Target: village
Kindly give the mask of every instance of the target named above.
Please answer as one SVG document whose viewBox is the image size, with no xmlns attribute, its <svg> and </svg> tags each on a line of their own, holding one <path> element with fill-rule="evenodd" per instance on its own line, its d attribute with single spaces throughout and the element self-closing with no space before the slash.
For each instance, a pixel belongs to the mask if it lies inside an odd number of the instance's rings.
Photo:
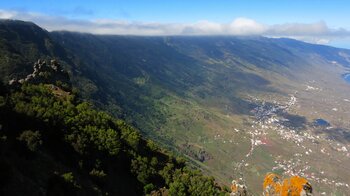
<svg viewBox="0 0 350 196">
<path fill-rule="evenodd" d="M 293 95 L 291 95 L 290 100 L 286 103 L 282 104 L 275 101 L 273 104 L 264 102 L 261 102 L 259 106 L 252 111 L 256 120 L 253 121 L 252 130 L 247 131 L 251 136 L 251 149 L 246 156 L 249 157 L 257 146 L 266 144 L 265 140 L 270 136 L 267 135 L 277 133 L 280 138 L 295 145 L 300 148 L 300 153 L 296 153 L 293 157 L 288 160 L 284 160 L 282 156 L 275 157 L 275 166 L 270 170 L 275 171 L 282 171 L 283 176 L 301 176 L 313 182 L 321 183 L 336 187 L 342 186 L 350 189 L 349 184 L 325 177 L 324 178 L 325 171 L 320 171 L 316 172 L 310 171 L 312 167 L 303 157 L 310 156 L 315 153 L 315 154 L 332 158 L 332 153 L 341 153 L 341 156 L 350 157 L 350 154 L 348 150 L 350 148 L 349 144 L 345 145 L 334 140 L 329 139 L 324 135 L 315 135 L 312 130 L 313 127 L 307 126 L 306 130 L 296 130 L 283 124 L 290 119 L 284 118 L 281 114 L 286 113 L 295 105 L 297 104 L 297 98 Z M 320 144 L 327 147 L 320 148 Z M 254 101 L 258 104 L 258 99 Z M 331 127 L 323 127 L 326 129 Z M 326 194 L 324 191 L 322 194 Z"/>
</svg>

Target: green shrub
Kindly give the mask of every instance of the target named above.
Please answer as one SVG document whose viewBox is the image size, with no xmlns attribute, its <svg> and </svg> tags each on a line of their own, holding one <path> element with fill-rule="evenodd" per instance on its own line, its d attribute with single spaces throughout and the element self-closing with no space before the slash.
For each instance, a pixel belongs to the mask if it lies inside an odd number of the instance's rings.
<svg viewBox="0 0 350 196">
<path fill-rule="evenodd" d="M 63 181 L 65 181 L 69 183 L 72 183 L 73 185 L 74 181 L 74 177 L 72 172 L 67 172 L 69 173 L 65 173 L 60 176 L 65 180 Z"/>
<path fill-rule="evenodd" d="M 150 183 L 144 186 L 144 192 L 145 194 L 149 194 L 151 191 L 155 189 L 155 186 L 151 183 Z"/>
<path fill-rule="evenodd" d="M 34 132 L 30 130 L 25 130 L 27 131 L 22 132 L 22 134 L 17 138 L 21 141 L 25 142 L 29 150 L 34 151 L 36 151 L 39 146 L 42 145 L 41 135 L 39 131 L 36 131 Z"/>
<path fill-rule="evenodd" d="M 103 170 L 98 170 L 94 168 L 90 171 L 89 175 L 90 173 L 90 175 L 98 178 L 102 178 L 106 176 L 107 176 L 104 172 Z"/>
</svg>

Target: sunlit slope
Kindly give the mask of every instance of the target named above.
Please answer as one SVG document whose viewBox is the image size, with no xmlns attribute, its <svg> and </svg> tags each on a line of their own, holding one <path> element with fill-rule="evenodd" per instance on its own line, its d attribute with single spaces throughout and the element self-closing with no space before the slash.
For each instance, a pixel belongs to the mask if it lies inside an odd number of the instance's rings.
<svg viewBox="0 0 350 196">
<path fill-rule="evenodd" d="M 218 177 L 221 181 L 227 183 L 232 179 L 243 178 L 253 193 L 260 192 L 263 175 L 273 170 L 285 175 L 299 175 L 308 177 L 314 185 L 316 193 L 347 192 L 347 172 L 344 168 L 332 169 L 337 162 L 345 165 L 349 164 L 348 158 L 341 158 L 345 155 L 335 150 L 331 158 L 325 158 L 320 150 L 338 144 L 328 141 L 328 136 L 315 134 L 320 130 L 311 124 L 315 118 L 333 118 L 332 114 L 311 115 L 312 111 L 322 110 L 327 105 L 320 104 L 315 108 L 309 105 L 319 102 L 329 93 L 339 95 L 348 88 L 340 76 L 349 66 L 348 50 L 341 50 L 324 46 L 318 46 L 287 39 L 270 39 L 259 37 L 128 37 L 112 36 L 97 36 L 67 33 L 56 33 L 62 35 L 63 43 L 67 43 L 67 34 L 73 37 L 80 36 L 91 36 L 99 41 L 94 46 L 102 47 L 98 51 L 112 51 L 109 57 L 102 54 L 104 59 L 118 57 L 106 68 L 112 70 L 108 73 L 115 76 L 125 70 L 123 62 L 135 62 L 127 67 L 134 73 L 140 69 L 140 73 L 124 79 L 137 85 L 137 90 L 125 89 L 129 98 L 135 93 L 144 97 L 143 103 L 152 102 L 151 113 L 142 109 L 136 111 L 145 114 L 134 122 L 150 135 L 186 154 L 195 164 Z M 273 105 L 287 105 L 293 95 L 297 101 L 281 114 L 281 118 L 289 122 L 260 125 L 268 122 L 257 120 L 253 109 L 260 106 L 265 102 L 269 102 Z M 316 81 L 330 92 L 324 90 L 322 94 L 310 94 L 311 83 Z M 83 48 L 72 47 L 73 54 L 80 51 L 87 52 Z M 335 86 L 341 86 L 342 89 L 330 90 Z M 347 129 L 344 123 L 339 127 Z M 300 140 L 298 145 L 294 139 Z M 323 162 L 321 167 L 318 162 Z"/>
</svg>

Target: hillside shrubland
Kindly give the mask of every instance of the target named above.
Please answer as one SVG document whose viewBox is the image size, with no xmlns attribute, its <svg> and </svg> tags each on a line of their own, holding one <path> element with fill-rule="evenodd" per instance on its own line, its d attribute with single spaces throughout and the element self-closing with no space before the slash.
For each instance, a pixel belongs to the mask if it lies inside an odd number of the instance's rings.
<svg viewBox="0 0 350 196">
<path fill-rule="evenodd" d="M 65 84 L 65 89 L 56 84 L 63 84 L 58 81 L 43 80 L 34 84 L 30 82 L 22 81 L 22 84 L 10 85 L 1 84 L 0 93 L 0 132 L 1 182 L 0 189 L 2 195 L 131 195 L 154 194 L 185 195 L 216 195 L 225 194 L 224 190 L 216 184 L 214 178 L 202 175 L 200 171 L 194 170 L 186 166 L 184 159 L 177 157 L 158 147 L 155 142 L 143 138 L 137 130 L 123 121 L 115 118 L 104 112 L 96 110 L 90 103 L 81 101 L 76 93 Z"/>
</svg>

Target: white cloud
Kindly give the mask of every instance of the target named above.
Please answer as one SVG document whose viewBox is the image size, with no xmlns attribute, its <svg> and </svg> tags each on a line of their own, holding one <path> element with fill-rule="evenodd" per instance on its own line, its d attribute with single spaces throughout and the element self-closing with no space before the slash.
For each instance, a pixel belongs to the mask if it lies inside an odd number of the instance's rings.
<svg viewBox="0 0 350 196">
<path fill-rule="evenodd" d="M 17 12 L 12 11 L 8 11 L 0 10 L 0 18 L 3 19 L 9 19 L 14 18 L 17 14 Z"/>
<path fill-rule="evenodd" d="M 270 26 L 269 31 L 268 29 L 267 33 L 275 35 L 292 35 L 296 36 L 315 35 L 324 35 L 329 33 L 330 31 L 325 22 L 321 21 L 322 22 L 319 22 L 308 24 L 292 23 L 282 24 Z"/>
<path fill-rule="evenodd" d="M 264 33 L 267 29 L 268 27 L 255 21 L 251 19 L 245 18 L 237 18 L 229 24 L 227 26 L 227 32 L 228 34 L 239 35 L 260 35 Z"/>
<path fill-rule="evenodd" d="M 121 20 L 100 19 L 92 20 L 79 20 L 56 16 L 51 16 L 38 13 L 13 11 L 9 10 L 0 10 L 0 18 L 25 20 L 26 21 L 31 21 L 50 31 L 61 30 L 84 32 L 99 34 L 111 34 L 134 35 L 243 35 L 259 35 L 273 37 L 288 37 L 319 44 L 326 44 L 336 39 L 345 38 L 350 38 L 350 31 L 343 29 L 332 29 L 328 27 L 326 23 L 322 21 L 308 24 L 296 23 L 291 23 L 271 25 L 266 25 L 248 18 L 237 18 L 229 23 L 218 23 L 204 20 L 193 23 L 167 23 L 145 22 L 137 22 Z"/>
<path fill-rule="evenodd" d="M 325 45 L 323 44 L 327 44 L 331 41 L 328 39 L 324 39 L 320 38 L 322 39 L 318 39 L 314 42 L 317 44 L 320 44 Z"/>
<path fill-rule="evenodd" d="M 203 21 L 199 21 L 195 23 L 191 24 L 184 24 L 180 25 L 182 28 L 180 34 L 202 35 L 215 34 L 222 34 L 223 28 L 222 24 L 212 22 L 204 20 Z"/>
</svg>

